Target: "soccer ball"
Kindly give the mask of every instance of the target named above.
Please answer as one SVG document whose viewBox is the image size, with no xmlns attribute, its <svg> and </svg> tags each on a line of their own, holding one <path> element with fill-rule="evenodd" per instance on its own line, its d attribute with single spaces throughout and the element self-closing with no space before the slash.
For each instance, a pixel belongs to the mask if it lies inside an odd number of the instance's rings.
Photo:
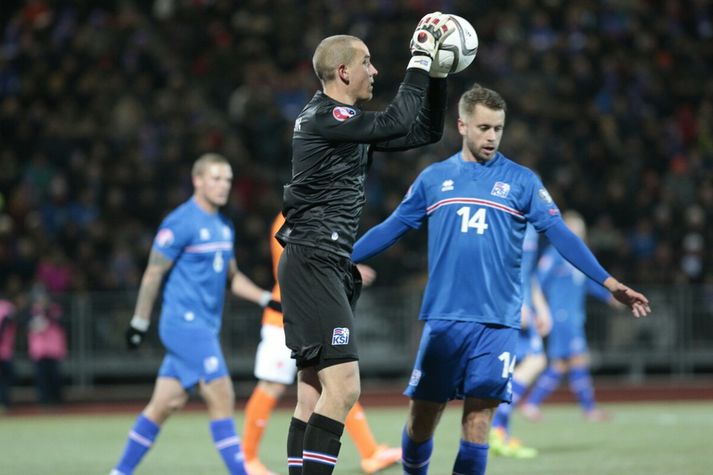
<svg viewBox="0 0 713 475">
<path fill-rule="evenodd" d="M 456 28 L 443 42 L 440 46 L 437 53 L 432 66 L 432 72 L 452 74 L 460 72 L 467 68 L 472 62 L 476 55 L 478 47 L 478 38 L 475 30 L 471 24 L 464 18 L 454 15 L 449 15 L 451 20 L 455 23 Z"/>
</svg>

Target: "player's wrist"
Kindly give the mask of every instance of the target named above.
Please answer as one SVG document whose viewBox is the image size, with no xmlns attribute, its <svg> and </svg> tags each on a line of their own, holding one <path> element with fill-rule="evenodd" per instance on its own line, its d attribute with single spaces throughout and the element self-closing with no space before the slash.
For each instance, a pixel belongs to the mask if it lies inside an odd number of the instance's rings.
<svg viewBox="0 0 713 475">
<path fill-rule="evenodd" d="M 269 290 L 264 290 L 262 293 L 258 302 L 260 306 L 264 308 L 265 307 L 269 304 L 272 299 L 272 294 Z"/>
<path fill-rule="evenodd" d="M 432 58 L 424 53 L 416 52 L 411 58 L 408 64 L 407 69 L 418 69 L 422 70 L 426 72 L 430 72 L 431 67 L 432 63 Z"/>
<path fill-rule="evenodd" d="M 130 322 L 130 327 L 138 331 L 142 332 L 146 332 L 150 325 L 150 320 L 145 318 L 138 315 L 134 315 Z"/>
</svg>

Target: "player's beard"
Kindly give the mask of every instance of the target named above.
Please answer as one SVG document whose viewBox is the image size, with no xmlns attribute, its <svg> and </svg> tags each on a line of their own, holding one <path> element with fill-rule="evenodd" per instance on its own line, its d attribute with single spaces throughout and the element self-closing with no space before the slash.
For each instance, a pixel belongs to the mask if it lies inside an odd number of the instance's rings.
<svg viewBox="0 0 713 475">
<path fill-rule="evenodd" d="M 475 142 L 469 139 L 466 139 L 466 145 L 471 154 L 476 160 L 476 161 L 480 163 L 484 163 L 488 161 L 493 158 L 497 148 L 492 155 L 488 156 L 483 155 L 480 151 L 481 147 L 477 146 Z"/>
</svg>

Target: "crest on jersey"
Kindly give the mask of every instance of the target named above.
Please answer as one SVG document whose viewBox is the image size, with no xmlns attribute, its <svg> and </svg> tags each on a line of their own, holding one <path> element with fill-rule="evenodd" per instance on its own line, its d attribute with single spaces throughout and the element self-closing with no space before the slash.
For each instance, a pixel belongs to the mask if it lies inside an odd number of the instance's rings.
<svg viewBox="0 0 713 475">
<path fill-rule="evenodd" d="M 171 229 L 165 228 L 159 231 L 156 237 L 156 242 L 159 247 L 163 247 L 170 246 L 174 241 L 174 235 Z"/>
<path fill-rule="evenodd" d="M 491 195 L 502 198 L 507 198 L 510 190 L 510 184 L 502 182 L 496 182 L 493 187 L 491 191 Z"/>
<path fill-rule="evenodd" d="M 540 188 L 538 191 L 538 195 L 540 199 L 549 204 L 553 204 L 553 200 L 548 192 L 545 188 Z"/>
<path fill-rule="evenodd" d="M 446 179 L 442 184 L 441 192 L 442 191 L 452 191 L 454 188 L 454 181 L 450 179 Z"/>
<path fill-rule="evenodd" d="M 348 107 L 341 106 L 337 106 L 332 110 L 332 114 L 334 118 L 338 121 L 342 122 L 356 115 L 356 110 Z"/>
<path fill-rule="evenodd" d="M 346 345 L 349 343 L 349 339 L 350 333 L 349 328 L 343 327 L 337 327 L 333 329 L 332 342 L 332 346 L 342 345 Z"/>
</svg>

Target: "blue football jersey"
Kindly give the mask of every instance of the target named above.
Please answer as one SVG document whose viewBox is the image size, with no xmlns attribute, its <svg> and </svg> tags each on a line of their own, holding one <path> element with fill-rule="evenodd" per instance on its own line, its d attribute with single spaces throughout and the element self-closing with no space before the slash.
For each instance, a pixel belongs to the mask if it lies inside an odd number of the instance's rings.
<svg viewBox="0 0 713 475">
<path fill-rule="evenodd" d="M 411 228 L 419 228 L 424 219 L 428 219 L 428 265 L 429 275 L 420 315 L 421 319 L 467 320 L 519 328 L 522 299 L 522 279 L 521 262 L 526 224 L 530 221 L 537 232 L 543 232 L 561 219 L 559 210 L 535 173 L 523 166 L 516 164 L 500 153 L 484 164 L 464 161 L 460 153 L 428 167 L 419 175 L 395 212 L 396 216 Z"/>
<path fill-rule="evenodd" d="M 153 243 L 153 249 L 159 252 L 172 261 L 173 265 L 164 282 L 162 307 L 160 323 L 162 329 L 175 328 L 207 328 L 217 333 L 220 329 L 225 291 L 230 261 L 233 259 L 234 229 L 229 220 L 219 213 L 211 214 L 204 211 L 195 202 L 193 198 L 181 205 L 168 215 L 161 225 Z"/>
<path fill-rule="evenodd" d="M 544 295 L 549 305 L 554 323 L 566 322 L 579 327 L 584 324 L 586 317 L 586 296 L 588 292 L 601 300 L 606 301 L 610 298 L 610 294 L 604 287 L 588 278 L 571 264 L 553 247 L 549 246 L 544 252 L 538 264 L 537 276 Z"/>
</svg>

